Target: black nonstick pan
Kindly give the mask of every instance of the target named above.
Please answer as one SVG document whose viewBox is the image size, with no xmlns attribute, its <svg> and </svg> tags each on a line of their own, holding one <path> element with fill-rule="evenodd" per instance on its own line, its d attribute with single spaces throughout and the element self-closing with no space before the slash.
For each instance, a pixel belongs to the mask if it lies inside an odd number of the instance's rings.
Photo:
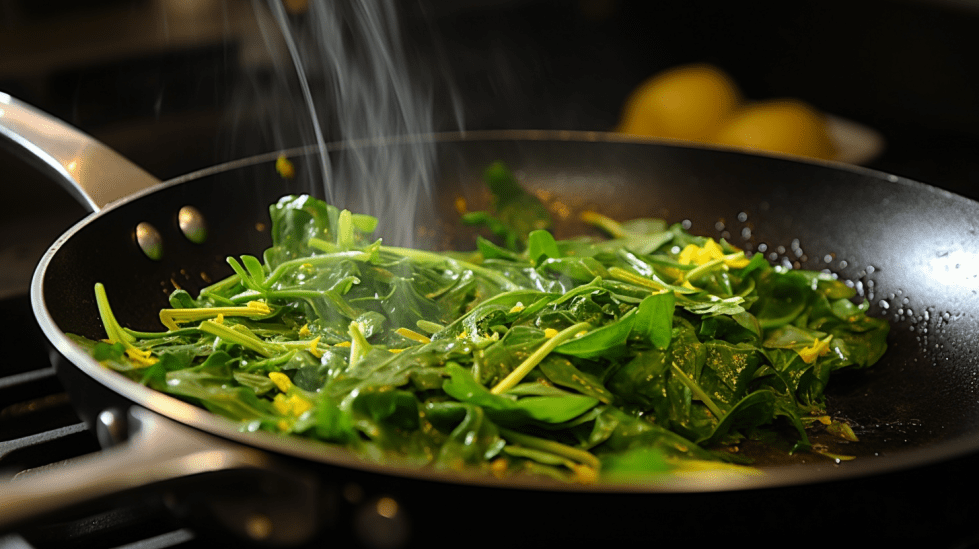
<svg viewBox="0 0 979 549">
<path fill-rule="evenodd" d="M 229 273 L 227 255 L 257 254 L 270 244 L 267 206 L 285 193 L 322 192 L 301 182 L 315 177 L 284 180 L 275 172 L 275 158 L 286 153 L 300 172 L 318 169 L 317 150 L 294 150 L 230 163 L 145 189 L 110 204 L 77 224 L 51 246 L 38 267 L 30 292 L 36 317 L 56 352 L 58 368 L 81 415 L 102 433 L 107 450 L 57 471 L 34 474 L 0 485 L 0 525 L 10 527 L 34 516 L 113 494 L 166 493 L 175 512 L 226 537 L 273 545 L 350 544 L 374 547 L 643 543 L 742 537 L 764 544 L 822 545 L 838 542 L 926 540 L 940 544 L 968 542 L 972 535 L 974 465 L 979 447 L 979 358 L 976 340 L 979 304 L 979 204 L 930 186 L 858 167 L 673 144 L 632 141 L 605 134 L 553 132 L 495 132 L 408 137 L 330 147 L 333 164 L 427 143 L 435 147 L 432 189 L 419 218 L 418 245 L 472 247 L 474 234 L 459 224 L 453 200 L 460 195 L 476 206 L 485 202 L 480 173 L 488 164 L 501 159 L 556 210 L 564 235 L 579 229 L 574 212 L 592 208 L 615 218 L 656 217 L 685 222 L 693 232 L 726 239 L 777 264 L 830 271 L 853 284 L 874 313 L 893 322 L 887 355 L 874 368 L 835 379 L 829 390 L 830 414 L 849 422 L 862 440 L 847 449 L 860 457 L 845 464 L 810 455 L 766 468 L 761 476 L 698 475 L 639 485 L 558 486 L 530 481 L 505 482 L 442 472 L 367 465 L 339 449 L 260 433 L 243 433 L 225 419 L 132 382 L 104 368 L 72 344 L 65 333 L 104 337 L 91 288 L 104 282 L 121 323 L 136 329 L 159 330 L 157 314 L 176 285 L 191 292 Z M 34 162 L 57 174 L 63 164 L 0 117 L 1 131 Z M 207 226 L 207 239 L 196 243 L 182 231 L 180 211 L 189 205 Z M 137 241 L 137 227 L 145 222 L 158 231 L 158 258 L 149 258 Z M 341 205 L 369 212 L 369 203 Z"/>
</svg>

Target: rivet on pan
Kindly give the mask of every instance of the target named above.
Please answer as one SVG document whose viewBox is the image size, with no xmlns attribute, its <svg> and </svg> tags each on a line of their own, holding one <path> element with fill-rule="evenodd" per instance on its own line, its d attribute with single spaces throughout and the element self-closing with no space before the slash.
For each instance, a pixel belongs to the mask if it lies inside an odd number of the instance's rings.
<svg viewBox="0 0 979 549">
<path fill-rule="evenodd" d="M 105 409 L 98 416 L 96 424 L 96 433 L 99 441 L 103 448 L 118 445 L 125 441 L 128 437 L 128 426 L 126 416 L 117 409 Z"/>
<path fill-rule="evenodd" d="M 191 206 L 185 206 L 178 211 L 178 223 L 181 230 L 188 240 L 196 244 L 201 244 L 207 239 L 207 228 L 203 216 L 200 211 Z"/>
<path fill-rule="evenodd" d="M 159 232 L 150 224 L 146 222 L 141 222 L 136 227 L 136 241 L 146 256 L 153 260 L 161 260 L 163 253 L 163 249 L 162 238 Z"/>
</svg>

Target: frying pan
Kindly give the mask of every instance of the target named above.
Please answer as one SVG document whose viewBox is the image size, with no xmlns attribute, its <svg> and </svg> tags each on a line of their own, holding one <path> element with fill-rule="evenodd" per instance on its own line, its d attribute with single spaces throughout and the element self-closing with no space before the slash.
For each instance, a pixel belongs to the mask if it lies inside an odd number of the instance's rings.
<svg viewBox="0 0 979 549">
<path fill-rule="evenodd" d="M 7 96 L 0 131 L 30 161 L 55 175 L 95 209 L 104 204 L 79 184 L 79 162 L 99 168 L 113 186 L 119 169 L 151 186 L 114 201 L 76 224 L 53 244 L 39 264 L 30 291 L 36 317 L 53 348 L 56 365 L 81 416 L 93 425 L 107 449 L 60 470 L 32 474 L 4 484 L 0 494 L 0 526 L 8 528 L 41 514 L 118 493 L 165 493 L 175 512 L 229 535 L 269 545 L 338 543 L 377 547 L 561 543 L 573 546 L 596 543 L 703 540 L 708 531 L 806 546 L 845 536 L 846 542 L 927 540 L 939 544 L 971 540 L 973 470 L 979 445 L 979 366 L 975 339 L 979 302 L 979 203 L 920 183 L 858 167 L 663 142 L 635 141 L 604 133 L 498 132 L 420 136 L 341 144 L 328 148 L 332 163 L 427 144 L 436 150 L 429 212 L 420 218 L 431 238 L 424 246 L 473 246 L 473 234 L 459 224 L 452 203 L 462 195 L 476 208 L 485 202 L 480 173 L 491 162 L 503 160 L 559 213 L 559 234 L 578 230 L 573 213 L 588 207 L 616 218 L 651 216 L 684 222 L 693 233 L 725 238 L 776 263 L 837 273 L 871 303 L 870 312 L 893 322 L 887 355 L 871 370 L 844 374 L 829 385 L 830 414 L 849 422 L 862 440 L 844 449 L 859 458 L 843 463 L 806 455 L 789 464 L 765 467 L 759 476 L 693 475 L 633 484 L 569 486 L 528 479 L 502 481 L 456 473 L 364 463 L 339 448 L 262 433 L 244 433 L 227 420 L 133 382 L 102 367 L 70 342 L 65 333 L 104 337 L 91 288 L 104 282 L 121 323 L 136 329 L 159 330 L 157 314 L 175 285 L 192 292 L 229 273 L 226 255 L 257 254 L 270 244 L 267 206 L 285 193 L 321 192 L 275 175 L 274 158 L 286 153 L 300 172 L 319 165 L 315 150 L 299 149 L 240 160 L 160 184 L 79 132 Z M 208 226 L 206 241 L 195 244 L 179 229 L 178 212 L 185 206 L 194 206 Z M 135 228 L 146 221 L 158 230 L 163 254 L 153 260 L 136 244 Z M 341 204 L 357 212 L 371 204 Z"/>
</svg>

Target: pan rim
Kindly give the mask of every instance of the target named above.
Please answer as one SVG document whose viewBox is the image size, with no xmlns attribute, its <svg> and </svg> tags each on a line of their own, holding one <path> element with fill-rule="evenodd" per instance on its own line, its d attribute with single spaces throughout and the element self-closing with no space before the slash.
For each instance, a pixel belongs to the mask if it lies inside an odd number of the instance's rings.
<svg viewBox="0 0 979 549">
<path fill-rule="evenodd" d="M 56 349 L 90 378 L 137 405 L 187 426 L 250 448 L 327 465 L 420 480 L 485 486 L 495 488 L 644 494 L 734 491 L 784 487 L 842 480 L 887 473 L 937 463 L 979 451 L 979 437 L 964 436 L 892 455 L 861 459 L 841 467 L 834 463 L 794 465 L 769 469 L 761 476 L 728 476 L 715 473 L 695 476 L 652 479 L 648 482 L 602 483 L 591 485 L 569 485 L 534 479 L 507 479 L 503 481 L 484 475 L 474 475 L 433 469 L 367 462 L 341 447 L 294 437 L 284 437 L 265 432 L 243 433 L 236 423 L 176 398 L 153 390 L 103 367 L 68 338 L 55 323 L 44 302 L 44 283 L 48 266 L 64 244 L 85 227 L 106 213 L 166 187 L 191 183 L 203 177 L 273 160 L 283 154 L 289 156 L 316 153 L 320 147 L 306 146 L 263 154 L 220 164 L 174 178 L 113 203 L 77 222 L 51 245 L 40 261 L 31 282 L 30 297 L 35 316 L 44 334 Z M 940 195 L 973 202 L 956 194 L 905 178 L 849 164 L 772 154 L 761 154 L 723 147 L 702 145 L 670 140 L 639 139 L 605 132 L 582 132 L 539 130 L 496 130 L 473 132 L 451 132 L 354 141 L 328 144 L 327 150 L 421 140 L 434 141 L 483 141 L 508 140 L 607 142 L 715 150 L 820 165 L 884 179 L 895 184 L 918 186 Z"/>
</svg>

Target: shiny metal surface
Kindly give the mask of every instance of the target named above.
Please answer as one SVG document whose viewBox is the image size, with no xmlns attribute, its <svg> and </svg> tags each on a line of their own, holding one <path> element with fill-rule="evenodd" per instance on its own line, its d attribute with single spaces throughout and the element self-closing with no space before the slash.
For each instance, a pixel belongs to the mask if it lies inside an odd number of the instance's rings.
<svg viewBox="0 0 979 549">
<path fill-rule="evenodd" d="M 25 159 L 31 160 L 35 166 L 50 175 L 92 211 L 97 211 L 109 203 L 159 183 L 158 179 L 85 133 L 5 93 L 0 92 L 0 134 L 6 139 L 0 139 L 0 146 L 22 150 Z"/>
</svg>

